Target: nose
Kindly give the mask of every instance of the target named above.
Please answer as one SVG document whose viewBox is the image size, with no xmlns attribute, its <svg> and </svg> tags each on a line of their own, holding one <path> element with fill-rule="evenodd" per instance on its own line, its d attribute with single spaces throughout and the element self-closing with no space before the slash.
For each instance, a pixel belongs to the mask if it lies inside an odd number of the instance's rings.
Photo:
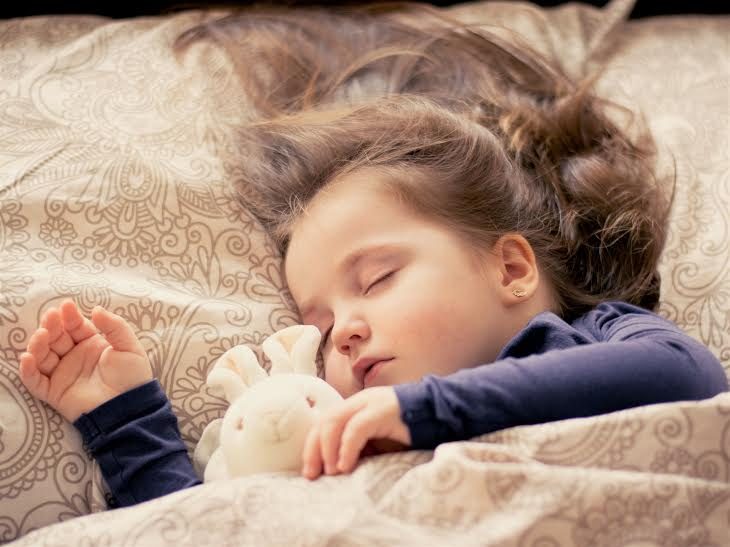
<svg viewBox="0 0 730 547">
<path fill-rule="evenodd" d="M 339 352 L 345 355 L 350 355 L 353 349 L 370 337 L 370 329 L 366 321 L 360 318 L 356 318 L 352 317 L 336 323 L 333 327 L 331 335 L 333 344 Z"/>
</svg>

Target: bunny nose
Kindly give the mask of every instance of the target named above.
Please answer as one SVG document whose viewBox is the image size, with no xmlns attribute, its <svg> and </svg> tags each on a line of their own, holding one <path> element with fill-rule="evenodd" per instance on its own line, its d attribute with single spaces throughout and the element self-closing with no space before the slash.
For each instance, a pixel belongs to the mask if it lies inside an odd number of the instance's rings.
<svg viewBox="0 0 730 547">
<path fill-rule="evenodd" d="M 287 438 L 282 433 L 279 423 L 282 416 L 282 411 L 276 410 L 262 413 L 258 425 L 261 430 L 266 441 L 272 443 L 284 442 Z"/>
<path fill-rule="evenodd" d="M 273 410 L 262 413 L 262 423 L 259 425 L 264 429 L 264 433 L 267 441 L 274 443 L 278 443 L 285 442 L 293 436 L 296 431 L 295 418 L 297 413 L 301 411 L 298 405 L 294 404 L 285 409 L 281 409 Z"/>
</svg>

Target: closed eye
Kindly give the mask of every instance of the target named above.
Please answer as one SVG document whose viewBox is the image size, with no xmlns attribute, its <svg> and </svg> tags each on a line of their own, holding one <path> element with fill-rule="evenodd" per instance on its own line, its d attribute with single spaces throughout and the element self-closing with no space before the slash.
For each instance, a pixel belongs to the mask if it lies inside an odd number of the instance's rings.
<svg viewBox="0 0 730 547">
<path fill-rule="evenodd" d="M 364 296 L 365 295 L 369 294 L 370 291 L 379 284 L 387 280 L 392 277 L 395 272 L 396 271 L 391 271 L 382 276 L 378 278 L 372 283 L 368 286 L 364 292 Z"/>
<path fill-rule="evenodd" d="M 393 270 L 379 277 L 366 288 L 363 294 L 366 295 L 374 288 L 381 283 L 391 278 L 396 272 L 396 270 Z M 332 328 L 332 326 L 322 334 L 320 345 L 320 351 L 324 350 L 329 341 Z"/>
</svg>

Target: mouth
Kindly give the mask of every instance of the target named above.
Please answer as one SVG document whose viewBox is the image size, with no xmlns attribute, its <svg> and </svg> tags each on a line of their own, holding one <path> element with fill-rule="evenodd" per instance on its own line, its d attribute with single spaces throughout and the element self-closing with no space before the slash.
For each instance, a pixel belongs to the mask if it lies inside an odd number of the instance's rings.
<svg viewBox="0 0 730 547">
<path fill-rule="evenodd" d="M 366 387 L 372 382 L 379 371 L 386 362 L 391 361 L 394 357 L 368 356 L 365 356 L 358 358 L 352 366 L 352 372 L 357 380 Z"/>
<path fill-rule="evenodd" d="M 363 386 L 366 388 L 372 386 L 376 380 L 378 375 L 384 366 L 389 362 L 393 360 L 393 358 L 386 359 L 380 360 L 372 364 L 365 369 L 365 373 L 363 377 Z"/>
</svg>

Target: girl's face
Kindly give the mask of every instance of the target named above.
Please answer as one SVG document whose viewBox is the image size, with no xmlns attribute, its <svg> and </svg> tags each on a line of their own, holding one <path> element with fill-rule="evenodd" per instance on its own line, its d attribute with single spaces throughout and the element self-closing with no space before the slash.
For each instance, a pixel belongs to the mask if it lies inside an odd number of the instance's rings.
<svg viewBox="0 0 730 547">
<path fill-rule="evenodd" d="M 322 351 L 325 368 L 325 379 L 346 397 L 367 387 L 416 381 L 427 374 L 445 375 L 466 367 L 492 362 L 503 347 L 522 325 L 515 324 L 514 313 L 503 301 L 504 288 L 497 259 L 490 254 L 479 262 L 463 242 L 448 229 L 413 212 L 381 187 L 374 172 L 358 171 L 327 187 L 317 195 L 294 226 L 285 263 L 285 271 L 289 287 L 301 314 L 303 323 L 316 325 L 323 334 Z"/>
</svg>

